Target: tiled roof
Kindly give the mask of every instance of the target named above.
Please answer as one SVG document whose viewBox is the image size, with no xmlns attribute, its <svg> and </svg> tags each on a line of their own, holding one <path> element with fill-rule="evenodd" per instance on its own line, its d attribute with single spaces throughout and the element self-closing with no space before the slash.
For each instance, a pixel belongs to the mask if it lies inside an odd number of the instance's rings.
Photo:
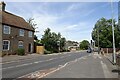
<svg viewBox="0 0 120 80">
<path fill-rule="evenodd" d="M 4 24 L 10 25 L 15 27 L 26 29 L 28 30 L 34 31 L 34 28 L 27 23 L 22 17 L 16 16 L 17 15 L 11 14 L 12 13 L 6 12 L 6 11 L 0 11 L 0 15 L 2 15 L 2 22 Z M 1 17 L 1 16 L 0 17 Z"/>
</svg>

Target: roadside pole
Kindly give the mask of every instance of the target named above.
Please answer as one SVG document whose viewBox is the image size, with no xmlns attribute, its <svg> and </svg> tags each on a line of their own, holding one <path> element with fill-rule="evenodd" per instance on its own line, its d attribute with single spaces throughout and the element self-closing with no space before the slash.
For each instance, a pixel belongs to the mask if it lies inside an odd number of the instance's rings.
<svg viewBox="0 0 120 80">
<path fill-rule="evenodd" d="M 60 41 L 57 41 L 58 49 L 60 54 Z"/>
<path fill-rule="evenodd" d="M 111 7 L 112 15 L 111 13 L 112 17 L 112 29 L 113 41 L 113 63 L 116 64 L 116 52 L 115 47 L 115 43 L 114 30 L 114 24 L 113 17 L 114 19 L 113 9 L 113 5 L 112 0 L 111 1 Z"/>
<path fill-rule="evenodd" d="M 98 29 L 98 55 L 99 53 L 99 49 L 100 51 L 99 46 L 99 26 Z"/>
</svg>

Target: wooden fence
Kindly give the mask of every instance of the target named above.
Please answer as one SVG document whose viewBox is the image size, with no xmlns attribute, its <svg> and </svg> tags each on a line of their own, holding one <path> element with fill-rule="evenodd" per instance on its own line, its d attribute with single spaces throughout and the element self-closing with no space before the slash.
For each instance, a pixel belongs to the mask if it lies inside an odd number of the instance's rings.
<svg viewBox="0 0 120 80">
<path fill-rule="evenodd" d="M 101 48 L 101 52 L 102 51 L 105 53 L 113 53 L 113 48 Z M 116 52 L 120 51 L 120 48 L 116 48 Z"/>
</svg>

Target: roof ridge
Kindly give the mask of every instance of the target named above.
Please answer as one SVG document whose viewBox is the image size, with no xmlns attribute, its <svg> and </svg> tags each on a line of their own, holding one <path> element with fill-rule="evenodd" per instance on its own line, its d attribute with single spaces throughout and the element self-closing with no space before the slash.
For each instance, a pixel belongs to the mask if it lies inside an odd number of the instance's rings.
<svg viewBox="0 0 120 80">
<path fill-rule="evenodd" d="M 3 23 L 16 26 L 17 28 L 17 26 L 21 28 L 24 28 L 34 31 L 34 28 L 28 24 L 28 23 L 23 17 L 19 16 L 16 15 L 6 11 L 0 11 L 0 13 L 4 14 L 2 15 L 3 17 L 2 16 L 3 22 L 1 23 Z"/>
<path fill-rule="evenodd" d="M 14 14 L 6 11 L 1 11 L 7 13 L 14 16 L 18 17 L 22 19 L 26 22 L 24 18 L 20 16 Z"/>
</svg>

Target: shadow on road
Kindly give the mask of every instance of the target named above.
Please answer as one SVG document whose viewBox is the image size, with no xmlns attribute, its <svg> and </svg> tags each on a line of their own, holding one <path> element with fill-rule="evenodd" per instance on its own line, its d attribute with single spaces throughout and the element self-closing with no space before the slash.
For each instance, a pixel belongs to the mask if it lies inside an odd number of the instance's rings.
<svg viewBox="0 0 120 80">
<path fill-rule="evenodd" d="M 113 73 L 120 73 L 120 70 L 116 69 L 112 70 Z"/>
</svg>

